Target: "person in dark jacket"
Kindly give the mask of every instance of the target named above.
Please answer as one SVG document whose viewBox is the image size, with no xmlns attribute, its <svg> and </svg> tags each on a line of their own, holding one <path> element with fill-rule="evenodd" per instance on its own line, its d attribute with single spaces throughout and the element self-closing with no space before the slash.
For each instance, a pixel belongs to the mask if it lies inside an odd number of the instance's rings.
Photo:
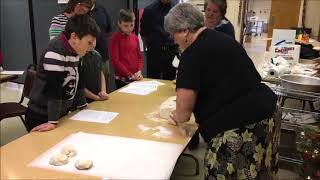
<svg viewBox="0 0 320 180">
<path fill-rule="evenodd" d="M 94 18 L 101 31 L 98 36 L 97 39 L 96 46 L 95 50 L 102 56 L 101 61 L 102 59 L 101 68 L 105 78 L 105 83 L 108 88 L 108 80 L 110 75 L 109 71 L 109 59 L 108 46 L 109 42 L 108 41 L 111 36 L 112 27 L 111 24 L 111 19 L 109 14 L 106 9 L 101 3 L 97 1 L 93 1 L 94 3 L 92 10 L 88 13 Z"/>
<path fill-rule="evenodd" d="M 164 29 L 163 22 L 164 24 L 164 17 L 169 11 L 173 5 L 171 0 L 156 0 L 155 2 L 145 8 L 141 20 L 141 29 L 140 33 L 144 43 L 144 46 L 147 47 L 147 77 L 149 78 L 160 79 L 171 80 L 175 79 L 176 72 L 174 67 L 172 66 L 172 62 L 174 58 L 178 53 L 178 49 L 169 35 Z"/>
</svg>

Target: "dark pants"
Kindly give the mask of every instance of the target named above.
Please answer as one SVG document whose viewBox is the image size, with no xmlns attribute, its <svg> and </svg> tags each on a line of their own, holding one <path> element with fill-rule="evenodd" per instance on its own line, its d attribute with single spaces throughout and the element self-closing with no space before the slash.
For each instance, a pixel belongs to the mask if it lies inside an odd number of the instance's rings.
<svg viewBox="0 0 320 180">
<path fill-rule="evenodd" d="M 178 50 L 176 46 L 171 46 L 167 47 L 160 47 L 156 48 L 152 47 L 149 47 L 147 51 L 147 77 L 149 78 L 158 79 L 171 80 L 175 79 L 176 73 L 176 69 L 172 66 L 172 62 L 176 54 L 177 55 L 178 54 Z"/>
<path fill-rule="evenodd" d="M 27 109 L 25 115 L 26 127 L 28 132 L 29 132 L 35 127 L 41 124 L 49 122 L 48 121 L 48 116 L 37 113 L 33 111 L 28 108 Z"/>
<path fill-rule="evenodd" d="M 116 90 L 117 89 L 124 87 L 124 86 L 128 84 L 120 80 L 115 79 Z"/>
</svg>

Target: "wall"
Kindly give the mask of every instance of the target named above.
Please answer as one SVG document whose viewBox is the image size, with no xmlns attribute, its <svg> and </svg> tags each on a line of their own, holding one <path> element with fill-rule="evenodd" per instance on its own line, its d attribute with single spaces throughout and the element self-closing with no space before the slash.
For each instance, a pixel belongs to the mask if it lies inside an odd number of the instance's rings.
<svg viewBox="0 0 320 180">
<path fill-rule="evenodd" d="M 235 36 L 237 41 L 240 41 L 241 26 L 241 22 L 238 22 L 239 13 L 240 9 L 239 11 L 240 0 L 227 0 L 228 6 L 226 16 L 231 22 L 233 24 L 235 31 Z"/>
<path fill-rule="evenodd" d="M 302 0 L 301 5 L 302 8 L 303 4 L 303 2 L 306 1 L 306 5 L 305 26 L 309 28 L 312 28 L 312 33 L 311 37 L 317 40 L 319 33 L 320 16 L 319 14 L 320 4 L 320 0 Z M 249 0 L 249 10 L 251 10 L 251 9 L 256 12 L 259 17 L 259 21 L 261 19 L 268 21 L 269 19 L 270 12 L 271 8 L 271 0 Z M 302 27 L 302 13 L 303 9 L 301 8 L 299 14 L 300 14 L 299 22 L 298 26 Z M 262 12 L 260 15 L 260 10 L 262 10 Z M 233 1 L 231 0 L 230 0 L 228 1 Z M 266 13 L 263 12 L 266 11 Z"/>
<path fill-rule="evenodd" d="M 25 70 L 26 67 L 33 62 L 32 58 L 31 35 L 29 21 L 30 23 L 29 17 L 28 0 L 1 0 L 1 47 L 3 52 L 5 68 L 11 70 Z M 39 61 L 40 55 L 47 46 L 49 40 L 48 33 L 49 26 L 51 22 L 52 17 L 62 12 L 65 6 L 66 5 L 58 5 L 56 0 L 32 0 L 33 4 L 34 21 L 37 56 Z M 96 0 L 102 3 L 106 8 L 110 15 L 113 23 L 113 30 L 116 30 L 116 20 L 120 8 L 126 8 L 127 4 L 127 0 L 108 1 L 102 0 Z"/>
<path fill-rule="evenodd" d="M 28 11 L 28 0 L 0 0 L 1 34 L 1 47 L 3 54 L 3 64 L 5 69 L 10 70 L 25 70 L 28 64 L 32 64 L 32 52 L 31 37 L 29 20 Z"/>
<path fill-rule="evenodd" d="M 311 37 L 314 39 L 318 39 L 319 32 L 320 18 L 320 0 L 307 0 L 306 9 L 305 26 L 309 28 L 312 28 L 312 33 Z"/>
<path fill-rule="evenodd" d="M 56 0 L 33 0 L 34 8 L 34 18 L 37 49 L 38 58 L 47 46 L 49 40 L 48 31 L 51 21 L 52 17 L 60 13 L 64 10 L 65 6 L 66 5 L 58 5 Z M 126 8 L 127 4 L 127 0 L 107 1 L 101 0 L 97 0 L 97 2 L 102 4 L 106 9 L 111 17 L 111 21 L 113 25 L 113 30 L 117 30 L 116 28 L 116 24 L 118 16 L 118 13 L 121 8 Z"/>
<path fill-rule="evenodd" d="M 266 24 L 269 20 L 271 8 L 271 0 L 254 0 L 256 1 L 252 1 L 252 7 L 250 8 L 253 8 L 248 10 L 252 10 L 255 11 L 257 16 L 259 17 L 259 21 L 264 21 Z"/>
</svg>

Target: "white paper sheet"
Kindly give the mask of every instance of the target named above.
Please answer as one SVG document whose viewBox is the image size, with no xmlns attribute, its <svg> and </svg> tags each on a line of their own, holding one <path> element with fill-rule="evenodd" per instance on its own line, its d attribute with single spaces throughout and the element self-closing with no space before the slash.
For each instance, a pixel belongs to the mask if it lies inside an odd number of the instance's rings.
<svg viewBox="0 0 320 180">
<path fill-rule="evenodd" d="M 101 111 L 89 110 L 82 110 L 70 118 L 70 119 L 74 120 L 85 121 L 91 122 L 104 123 L 109 123 L 120 113 L 112 112 Z"/>
<path fill-rule="evenodd" d="M 127 86 L 129 87 L 126 87 L 118 91 L 119 92 L 132 94 L 141 95 L 147 95 L 155 91 L 151 89 L 146 89 L 138 87 L 131 86 Z"/>
<path fill-rule="evenodd" d="M 5 75 L 21 75 L 25 72 L 23 71 L 9 71 L 3 70 L 5 71 L 1 71 L 0 74 Z"/>
<path fill-rule="evenodd" d="M 145 81 L 148 83 L 155 84 L 159 86 L 165 85 L 164 84 L 164 83 L 154 80 L 150 81 Z"/>
<path fill-rule="evenodd" d="M 67 172 L 79 174 L 91 175 L 104 178 L 117 179 L 169 179 L 173 170 L 178 157 L 179 157 L 183 150 L 183 146 L 179 144 L 168 143 L 128 138 L 101 135 L 79 132 L 68 137 L 41 155 L 29 164 L 29 166 Z M 77 156 L 70 158 L 68 164 L 61 166 L 53 166 L 48 163 L 50 158 L 55 154 L 60 152 L 62 148 L 67 145 L 72 145 L 77 151 Z M 93 161 L 93 167 L 89 170 L 77 170 L 74 166 L 74 162 L 79 159 L 88 159 Z"/>
<path fill-rule="evenodd" d="M 131 87 L 144 89 L 152 91 L 156 91 L 158 87 L 159 86 L 155 84 L 140 82 L 136 82 L 138 83 L 130 83 L 128 87 Z"/>
<path fill-rule="evenodd" d="M 164 85 L 164 83 L 154 80 L 150 81 L 133 82 L 131 83 L 126 87 L 118 91 L 118 92 L 134 94 L 139 95 L 147 95 L 157 90 L 158 86 Z"/>
<path fill-rule="evenodd" d="M 149 85 L 160 86 L 164 85 L 164 83 L 154 80 L 150 81 L 144 81 L 138 82 L 136 81 L 129 84 L 130 85 L 134 84 L 137 85 Z"/>
</svg>

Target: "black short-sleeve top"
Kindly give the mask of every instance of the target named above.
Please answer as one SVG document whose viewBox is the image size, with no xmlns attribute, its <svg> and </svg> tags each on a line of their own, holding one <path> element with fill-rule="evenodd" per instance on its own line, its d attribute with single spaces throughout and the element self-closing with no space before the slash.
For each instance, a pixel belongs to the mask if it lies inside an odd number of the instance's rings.
<svg viewBox="0 0 320 180">
<path fill-rule="evenodd" d="M 221 122 L 213 117 L 217 114 L 229 106 L 235 101 L 241 97 L 243 97 L 253 90 L 261 85 L 261 78 L 253 63 L 242 46 L 232 38 L 225 34 L 211 29 L 204 29 L 199 35 L 195 41 L 182 53 L 177 76 L 177 89 L 179 88 L 194 89 L 197 93 L 197 97 L 195 107 L 193 111 L 199 125 L 205 124 L 208 125 L 207 121 L 216 121 L 224 130 L 232 127 L 225 124 L 235 120 Z M 255 98 L 248 99 L 242 98 L 246 101 L 253 101 L 247 103 L 255 103 Z M 275 103 L 273 97 L 271 101 L 266 103 Z M 264 109 L 260 113 L 266 113 Z M 205 126 L 205 129 L 209 130 L 211 129 Z M 236 108 L 241 108 L 243 107 L 233 107 Z"/>
</svg>

